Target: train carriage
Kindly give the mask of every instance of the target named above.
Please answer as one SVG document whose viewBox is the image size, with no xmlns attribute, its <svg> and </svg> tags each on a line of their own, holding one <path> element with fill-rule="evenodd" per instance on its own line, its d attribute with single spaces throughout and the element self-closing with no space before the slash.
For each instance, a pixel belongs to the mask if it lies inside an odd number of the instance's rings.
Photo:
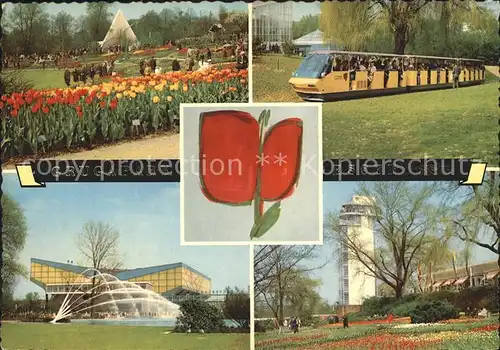
<svg viewBox="0 0 500 350">
<path fill-rule="evenodd" d="M 458 87 L 480 84 L 484 82 L 484 65 L 482 60 L 452 58 L 428 56 L 402 55 L 324 50 L 309 53 L 288 81 L 294 90 L 303 100 L 321 102 L 404 93 L 417 91 L 449 88 L 453 88 L 453 70 L 458 65 L 460 72 Z"/>
</svg>

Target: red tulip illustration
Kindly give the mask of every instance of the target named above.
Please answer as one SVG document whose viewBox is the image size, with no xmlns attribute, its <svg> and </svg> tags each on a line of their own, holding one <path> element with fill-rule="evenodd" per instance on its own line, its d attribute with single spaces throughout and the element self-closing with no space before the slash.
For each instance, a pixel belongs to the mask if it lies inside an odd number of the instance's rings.
<svg viewBox="0 0 500 350">
<path fill-rule="evenodd" d="M 301 118 L 291 118 L 283 120 L 272 126 L 265 132 L 271 116 L 270 110 L 264 110 L 257 121 L 251 114 L 242 111 L 223 110 L 208 112 L 200 114 L 200 137 L 199 144 L 200 166 L 200 182 L 202 192 L 207 199 L 213 202 L 234 206 L 254 205 L 254 224 L 250 232 L 250 239 L 261 237 L 273 227 L 279 219 L 282 200 L 292 195 L 298 183 L 301 163 L 303 124 Z M 268 210 L 264 212 L 264 202 L 275 202 Z"/>
</svg>

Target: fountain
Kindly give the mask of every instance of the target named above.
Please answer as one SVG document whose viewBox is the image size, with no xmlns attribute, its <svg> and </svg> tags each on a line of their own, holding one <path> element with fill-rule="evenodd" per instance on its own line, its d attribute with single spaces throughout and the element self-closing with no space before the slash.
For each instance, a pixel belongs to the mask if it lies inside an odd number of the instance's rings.
<svg viewBox="0 0 500 350">
<path fill-rule="evenodd" d="M 134 318 L 149 317 L 164 318 L 171 319 L 177 317 L 180 313 L 178 305 L 171 302 L 162 296 L 151 290 L 145 289 L 132 282 L 124 281 L 119 280 L 117 277 L 91 268 L 83 271 L 77 279 L 72 285 L 65 297 L 55 317 L 51 322 L 54 324 L 61 320 L 69 317 L 78 313 L 105 308 L 107 315 L 112 315 L 114 320 L 123 317 L 127 318 L 130 314 Z M 80 295 L 72 293 L 82 277 L 84 278 L 76 290 L 81 290 L 84 285 L 89 283 L 85 280 L 95 278 L 94 287 L 87 290 Z M 87 299 L 82 299 L 86 295 L 92 295 Z M 91 277 L 87 277 L 88 273 L 92 273 Z"/>
</svg>

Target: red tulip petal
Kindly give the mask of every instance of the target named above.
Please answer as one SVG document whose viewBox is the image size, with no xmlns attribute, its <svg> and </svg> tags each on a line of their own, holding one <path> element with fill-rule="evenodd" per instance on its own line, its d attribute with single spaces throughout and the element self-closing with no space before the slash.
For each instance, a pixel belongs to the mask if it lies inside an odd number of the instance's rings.
<svg viewBox="0 0 500 350">
<path fill-rule="evenodd" d="M 200 178 L 202 191 L 207 199 L 214 202 L 239 205 L 249 204 L 253 200 L 256 187 L 257 169 L 256 157 L 259 151 L 259 126 L 257 120 L 248 113 L 237 111 L 214 111 L 200 114 Z"/>
<path fill-rule="evenodd" d="M 263 162 L 261 173 L 261 198 L 265 201 L 275 201 L 283 199 L 292 194 L 298 181 L 300 171 L 302 147 L 303 123 L 301 119 L 297 118 L 291 118 L 281 121 L 270 128 L 266 133 L 263 150 L 263 156 L 268 158 Z"/>
</svg>

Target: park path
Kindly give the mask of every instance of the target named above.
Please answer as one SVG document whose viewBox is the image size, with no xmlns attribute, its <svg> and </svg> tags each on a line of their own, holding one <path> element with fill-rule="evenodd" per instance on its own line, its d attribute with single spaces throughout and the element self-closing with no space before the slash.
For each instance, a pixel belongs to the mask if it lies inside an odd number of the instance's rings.
<svg viewBox="0 0 500 350">
<path fill-rule="evenodd" d="M 500 77 L 499 67 L 497 66 L 485 66 L 486 69 L 491 73 L 498 77 Z"/>
<path fill-rule="evenodd" d="M 151 137 L 135 141 L 124 142 L 116 145 L 99 147 L 93 150 L 64 154 L 50 159 L 80 160 L 120 159 L 179 159 L 179 134 L 170 134 L 161 136 Z M 14 169 L 16 164 L 4 164 L 2 169 Z"/>
</svg>

